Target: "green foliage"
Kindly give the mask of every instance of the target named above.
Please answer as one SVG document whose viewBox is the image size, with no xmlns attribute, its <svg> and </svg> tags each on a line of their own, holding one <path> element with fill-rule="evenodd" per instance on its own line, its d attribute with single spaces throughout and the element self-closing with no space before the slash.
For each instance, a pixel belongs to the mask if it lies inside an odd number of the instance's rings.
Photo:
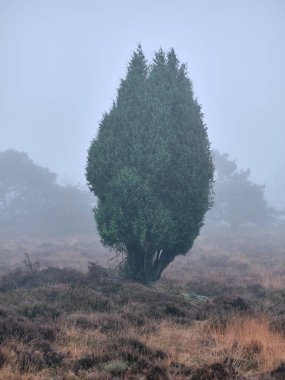
<svg viewBox="0 0 285 380">
<path fill-rule="evenodd" d="M 130 277 L 143 282 L 156 281 L 166 266 L 179 254 L 186 254 L 192 246 L 202 224 L 205 213 L 211 205 L 213 166 L 209 142 L 201 108 L 194 97 L 191 82 L 188 78 L 185 65 L 180 65 L 173 49 L 166 54 L 161 48 L 156 54 L 152 64 L 148 66 L 140 45 L 129 63 L 126 78 L 121 81 L 116 100 L 109 112 L 104 114 L 97 137 L 93 140 L 89 150 L 86 176 L 90 188 L 98 198 L 98 204 L 94 211 L 98 227 L 103 243 L 124 254 L 126 258 L 125 271 Z"/>
<path fill-rule="evenodd" d="M 230 159 L 228 154 L 221 154 L 217 149 L 214 153 L 215 162 L 216 178 L 214 190 L 215 194 L 215 207 L 208 213 L 209 222 L 222 222 L 230 224 L 232 228 L 236 228 L 240 225 L 248 223 L 259 225 L 263 225 L 278 219 L 278 212 L 269 206 L 264 196 L 264 186 L 252 182 L 249 177 L 250 175 L 250 170 L 239 170 L 235 161 Z"/>
</svg>

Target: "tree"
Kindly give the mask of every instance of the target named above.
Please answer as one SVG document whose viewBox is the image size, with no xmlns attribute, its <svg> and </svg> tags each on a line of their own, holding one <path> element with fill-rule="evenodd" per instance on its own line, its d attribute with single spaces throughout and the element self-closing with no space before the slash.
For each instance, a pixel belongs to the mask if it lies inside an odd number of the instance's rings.
<svg viewBox="0 0 285 380">
<path fill-rule="evenodd" d="M 142 282 L 151 282 L 159 279 L 163 271 L 177 255 L 185 255 L 192 246 L 202 224 L 205 213 L 211 205 L 213 170 L 212 156 L 201 109 L 193 94 L 192 84 L 187 75 L 186 65 L 180 65 L 173 49 L 166 54 L 161 48 L 156 54 L 152 64 L 148 66 L 140 45 L 133 55 L 128 67 L 126 78 L 122 80 L 117 94 L 117 98 L 109 112 L 105 113 L 99 127 L 98 135 L 92 142 L 88 152 L 86 175 L 89 187 L 98 198 L 98 203 L 94 211 L 99 232 L 103 243 L 124 255 L 124 270 L 127 276 Z"/>
<path fill-rule="evenodd" d="M 0 205 L 1 219 L 6 226 L 5 229 L 9 229 L 13 225 L 14 230 L 21 226 L 26 229 L 30 222 L 30 218 L 32 218 L 38 209 L 38 204 L 43 202 L 43 198 L 46 198 L 46 194 L 50 189 L 51 185 L 54 185 L 56 178 L 56 174 L 33 163 L 26 153 L 13 150 L 9 150 L 4 152 L 0 152 Z"/>
<path fill-rule="evenodd" d="M 60 186 L 56 181 L 57 175 L 46 168 L 37 165 L 30 159 L 26 153 L 13 150 L 9 150 L 4 152 L 0 152 L 0 236 L 7 237 L 22 236 L 35 237 L 60 236 L 84 233 L 90 233 L 93 228 L 92 218 L 90 210 L 94 202 L 91 198 L 91 193 L 82 189 L 78 186 Z"/>
<path fill-rule="evenodd" d="M 209 222 L 223 222 L 227 223 L 234 229 L 243 224 L 249 223 L 261 226 L 278 218 L 278 212 L 269 206 L 264 196 L 264 186 L 254 183 L 250 179 L 250 170 L 239 170 L 235 161 L 230 159 L 228 154 L 222 154 L 216 149 L 214 153 L 215 169 L 215 175 L 216 177 L 214 189 L 215 197 L 215 205 L 208 215 Z"/>
</svg>

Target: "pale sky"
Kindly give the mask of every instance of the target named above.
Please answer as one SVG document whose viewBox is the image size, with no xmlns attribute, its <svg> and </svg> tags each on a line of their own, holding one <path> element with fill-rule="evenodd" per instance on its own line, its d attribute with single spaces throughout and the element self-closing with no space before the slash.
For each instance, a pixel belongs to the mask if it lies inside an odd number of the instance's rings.
<svg viewBox="0 0 285 380">
<path fill-rule="evenodd" d="M 285 206 L 285 95 L 285 0 L 279 0 L 143 0 L 100 1 L 92 0 L 0 0 L 0 151 L 12 148 L 27 152 L 34 161 L 58 173 L 61 179 L 85 183 L 84 170 L 87 150 L 91 139 L 95 136 L 102 113 L 110 107 L 120 80 L 125 75 L 127 63 L 139 42 L 150 61 L 155 50 L 174 48 L 180 61 L 188 63 L 189 75 L 194 84 L 195 93 L 203 109 L 212 146 L 230 154 L 242 169 L 250 168 L 253 181 L 266 184 L 266 195 L 271 202 L 279 207 Z"/>
</svg>

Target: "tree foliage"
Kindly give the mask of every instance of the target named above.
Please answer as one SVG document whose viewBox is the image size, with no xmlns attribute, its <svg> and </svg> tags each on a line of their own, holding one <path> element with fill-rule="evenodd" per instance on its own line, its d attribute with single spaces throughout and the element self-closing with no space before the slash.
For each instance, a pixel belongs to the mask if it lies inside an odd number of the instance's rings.
<svg viewBox="0 0 285 380">
<path fill-rule="evenodd" d="M 178 255 L 185 255 L 192 246 L 202 224 L 205 213 L 210 208 L 213 170 L 212 158 L 206 129 L 201 108 L 193 94 L 192 84 L 187 75 L 186 65 L 180 64 L 173 49 L 166 53 L 161 49 L 156 53 L 152 64 L 148 65 L 140 46 L 133 55 L 128 67 L 126 78 L 121 81 L 116 100 L 108 113 L 104 114 L 97 137 L 92 141 L 88 154 L 86 176 L 90 188 L 98 198 L 98 204 L 94 211 L 97 224 L 103 243 L 124 254 L 125 258 L 124 268 L 128 275 L 136 280 L 145 282 L 157 280 L 166 266 Z"/>
<path fill-rule="evenodd" d="M 37 165 L 30 159 L 26 153 L 20 152 L 13 150 L 9 150 L 4 152 L 0 152 L 0 236 L 5 237 L 23 236 L 34 237 L 60 236 L 73 234 L 90 233 L 92 228 L 92 217 L 90 217 L 90 209 L 93 203 L 90 193 L 77 186 L 60 186 L 56 181 L 57 175 L 46 168 Z"/>
<path fill-rule="evenodd" d="M 222 154 L 216 149 L 214 153 L 215 169 L 215 184 L 214 188 L 215 198 L 215 205 L 208 215 L 209 222 L 221 222 L 228 223 L 233 229 L 243 224 L 249 223 L 261 226 L 272 221 L 278 217 L 278 212 L 269 206 L 264 195 L 265 186 L 254 183 L 250 179 L 250 170 L 239 170 L 235 161 L 230 159 L 228 154 Z"/>
</svg>

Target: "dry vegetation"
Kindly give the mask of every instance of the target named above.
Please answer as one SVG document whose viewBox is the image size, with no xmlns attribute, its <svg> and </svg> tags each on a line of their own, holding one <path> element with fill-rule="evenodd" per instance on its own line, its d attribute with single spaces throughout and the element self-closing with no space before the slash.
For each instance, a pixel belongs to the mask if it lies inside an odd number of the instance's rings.
<svg viewBox="0 0 285 380">
<path fill-rule="evenodd" d="M 178 258 L 166 271 L 161 281 L 151 288 L 119 279 L 111 268 L 116 264 L 108 259 L 113 256 L 109 251 L 100 246 L 98 238 L 92 239 L 74 237 L 64 241 L 44 242 L 37 241 L 3 242 L 1 248 L 0 313 L 0 379 L 73 379 L 193 379 L 285 379 L 285 248 L 284 225 L 268 231 L 245 230 L 233 235 L 224 229 L 204 232 L 189 256 Z M 98 264 L 88 264 L 90 260 Z M 26 251 L 30 257 L 23 256 Z"/>
</svg>

